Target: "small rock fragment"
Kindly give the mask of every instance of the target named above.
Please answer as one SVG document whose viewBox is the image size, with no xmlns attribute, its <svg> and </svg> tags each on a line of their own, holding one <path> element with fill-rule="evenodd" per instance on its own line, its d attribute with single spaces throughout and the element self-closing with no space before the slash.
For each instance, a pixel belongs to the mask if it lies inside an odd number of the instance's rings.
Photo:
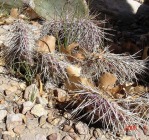
<svg viewBox="0 0 149 140">
<path fill-rule="evenodd" d="M 24 115 L 27 111 L 31 110 L 32 106 L 33 108 L 34 103 L 30 101 L 25 102 L 23 104 L 23 108 L 22 112 Z"/>
<path fill-rule="evenodd" d="M 58 136 L 57 133 L 54 133 L 50 135 L 46 138 L 49 140 L 58 140 Z"/>
<path fill-rule="evenodd" d="M 46 116 L 48 113 L 43 107 L 41 104 L 37 104 L 32 108 L 31 112 L 32 114 L 38 117 L 40 117 L 44 115 Z"/>
<path fill-rule="evenodd" d="M 87 125 L 82 123 L 83 122 L 77 122 L 79 123 L 75 124 L 75 128 L 77 132 L 81 135 L 85 135 L 88 134 L 88 129 Z"/>
<path fill-rule="evenodd" d="M 21 134 L 22 134 L 25 129 L 25 125 L 19 125 L 17 126 L 13 129 L 15 133 L 20 135 Z"/>
<path fill-rule="evenodd" d="M 38 134 L 35 136 L 35 140 L 47 140 L 46 136 L 42 134 Z"/>
<path fill-rule="evenodd" d="M 0 110 L 0 123 L 7 115 L 7 111 L 5 110 Z"/>
<path fill-rule="evenodd" d="M 74 133 L 74 128 L 73 130 L 72 126 L 66 125 L 64 125 L 63 131 L 71 133 Z"/>
<path fill-rule="evenodd" d="M 39 125 L 41 126 L 45 124 L 46 122 L 46 118 L 47 120 L 46 116 L 41 116 L 39 120 Z"/>
<path fill-rule="evenodd" d="M 55 91 L 54 89 L 54 96 L 55 96 L 57 101 L 62 102 L 68 101 L 69 99 L 68 93 L 64 90 L 60 89 L 56 89 Z"/>
<path fill-rule="evenodd" d="M 23 117 L 23 115 L 19 113 L 17 114 L 9 114 L 8 113 L 6 122 L 7 130 L 11 130 L 15 127 L 19 125 L 22 125 Z"/>
<path fill-rule="evenodd" d="M 70 136 L 66 136 L 61 140 L 73 140 Z"/>
<path fill-rule="evenodd" d="M 32 119 L 27 119 L 27 123 L 26 124 L 28 129 L 32 130 L 38 127 L 39 123 L 38 125 L 38 119 L 36 118 Z"/>
<path fill-rule="evenodd" d="M 98 128 L 96 128 L 93 132 L 94 137 L 97 138 L 101 137 L 102 135 L 102 133 L 100 129 Z"/>
<path fill-rule="evenodd" d="M 70 137 L 75 140 L 81 140 L 79 136 L 75 133 L 69 133 Z"/>
</svg>

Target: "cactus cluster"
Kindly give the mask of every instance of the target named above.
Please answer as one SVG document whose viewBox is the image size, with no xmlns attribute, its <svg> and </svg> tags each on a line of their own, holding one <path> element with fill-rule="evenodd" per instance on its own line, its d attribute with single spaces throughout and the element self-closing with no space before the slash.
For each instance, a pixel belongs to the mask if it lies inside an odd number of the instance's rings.
<svg viewBox="0 0 149 140">
<path fill-rule="evenodd" d="M 56 37 L 57 44 L 55 53 L 40 53 L 36 51 L 35 40 L 31 34 L 30 26 L 22 21 L 18 20 L 13 24 L 8 37 L 6 41 L 6 50 L 4 54 L 7 64 L 13 65 L 16 63 L 20 63 L 25 62 L 30 68 L 34 69 L 34 76 L 37 74 L 41 74 L 43 81 L 47 80 L 54 84 L 58 87 L 62 83 L 69 92 L 69 88 L 65 84 L 66 80 L 70 84 L 76 85 L 77 89 L 71 92 L 72 100 L 76 107 L 71 113 L 76 116 L 81 115 L 77 118 L 87 117 L 89 121 L 89 125 L 100 121 L 106 129 L 112 129 L 115 133 L 122 130 L 124 131 L 125 127 L 134 124 L 143 125 L 146 121 L 143 112 L 148 111 L 149 104 L 147 96 L 143 96 L 133 99 L 132 95 L 119 99 L 115 98 L 109 94 L 110 90 L 101 89 L 94 81 L 98 81 L 102 74 L 107 72 L 112 74 L 117 77 L 117 82 L 115 84 L 119 85 L 124 84 L 127 82 L 131 82 L 134 80 L 138 80 L 137 75 L 141 75 L 145 73 L 146 65 L 146 60 L 137 60 L 134 55 L 114 54 L 109 52 L 107 48 L 102 45 L 104 45 L 103 41 L 105 37 L 104 34 L 103 29 L 97 26 L 92 20 L 86 19 L 66 19 L 52 20 L 47 23 L 48 24 L 43 25 L 43 28 L 41 32 L 41 37 L 48 35 L 52 35 Z M 75 65 L 80 68 L 78 74 L 70 75 L 67 70 L 67 66 Z M 69 45 L 75 42 L 78 43 L 79 48 L 72 48 L 75 52 L 78 56 L 82 55 L 83 58 L 73 56 L 72 53 L 69 53 Z M 86 80 L 90 80 L 92 84 L 85 85 L 82 81 L 86 81 L 90 83 Z M 79 50 L 83 50 L 83 54 L 80 54 Z M 61 51 L 62 46 L 66 51 Z M 144 108 L 139 111 L 137 111 L 141 108 Z M 74 57 L 76 59 L 69 59 Z"/>
</svg>

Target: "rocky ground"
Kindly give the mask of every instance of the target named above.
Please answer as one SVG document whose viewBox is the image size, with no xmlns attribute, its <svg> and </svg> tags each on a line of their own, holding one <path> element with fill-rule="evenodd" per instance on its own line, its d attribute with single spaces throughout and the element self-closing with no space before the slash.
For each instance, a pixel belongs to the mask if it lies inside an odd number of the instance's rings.
<svg viewBox="0 0 149 140">
<path fill-rule="evenodd" d="M 81 121 L 75 121 L 72 117 L 68 112 L 64 112 L 55 108 L 55 104 L 52 90 L 49 90 L 49 92 L 44 92 L 42 96 L 41 95 L 37 85 L 33 84 L 28 87 L 24 82 L 12 77 L 8 76 L 8 74 L 1 74 L 0 77 L 0 139 L 7 140 L 107 140 L 111 139 L 116 140 L 114 139 L 125 140 L 134 140 L 138 139 L 143 140 L 149 140 L 149 131 L 146 129 L 143 130 L 139 128 L 135 134 L 128 132 L 126 136 L 119 136 L 117 137 L 108 132 L 103 131 L 103 130 L 98 128 L 98 126 L 90 127 L 85 123 Z M 61 92 L 68 94 L 61 89 L 53 89 L 59 96 Z M 5 67 L 0 67 L 1 73 L 6 73 Z M 58 98 L 62 98 L 61 96 Z"/>
</svg>

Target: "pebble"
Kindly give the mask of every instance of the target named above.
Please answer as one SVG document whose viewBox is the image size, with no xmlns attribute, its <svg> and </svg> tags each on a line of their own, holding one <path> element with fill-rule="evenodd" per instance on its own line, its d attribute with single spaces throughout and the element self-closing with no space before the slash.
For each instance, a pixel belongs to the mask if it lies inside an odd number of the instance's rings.
<svg viewBox="0 0 149 140">
<path fill-rule="evenodd" d="M 41 104 L 37 104 L 31 109 L 31 113 L 36 116 L 39 117 L 43 116 L 44 114 L 46 116 L 48 114 L 47 110 L 45 110 Z"/>
<path fill-rule="evenodd" d="M 17 90 L 18 90 L 16 86 L 11 86 L 9 87 L 5 90 L 5 94 L 8 96 L 17 92 Z"/>
<path fill-rule="evenodd" d="M 38 96 L 36 99 L 36 103 L 43 105 L 41 106 L 46 106 L 48 104 L 48 100 L 44 97 L 42 97 Z"/>
<path fill-rule="evenodd" d="M 42 134 L 38 134 L 35 136 L 35 140 L 47 140 L 46 136 Z"/>
<path fill-rule="evenodd" d="M 91 137 L 90 140 L 98 140 L 94 137 Z"/>
<path fill-rule="evenodd" d="M 57 118 L 53 119 L 50 123 L 55 126 L 58 126 L 60 121 L 61 121 L 61 118 Z"/>
<path fill-rule="evenodd" d="M 5 110 L 0 110 L 0 123 L 7 115 L 7 111 Z"/>
<path fill-rule="evenodd" d="M 98 128 L 96 128 L 93 132 L 94 137 L 97 138 L 101 137 L 102 135 L 102 133 L 100 129 Z"/>
<path fill-rule="evenodd" d="M 60 139 L 57 133 L 54 133 L 50 135 L 46 138 L 49 140 L 60 140 Z"/>
<path fill-rule="evenodd" d="M 45 124 L 46 122 L 47 117 L 43 115 L 43 117 L 42 115 L 39 119 L 39 125 L 41 126 Z"/>
<path fill-rule="evenodd" d="M 77 122 L 79 123 L 75 124 L 75 128 L 77 132 L 81 135 L 85 135 L 88 134 L 88 128 L 87 124 L 83 124 L 82 122 Z"/>
<path fill-rule="evenodd" d="M 64 90 L 60 89 L 56 89 L 55 91 L 54 89 L 54 95 L 56 98 L 58 102 L 65 102 L 69 100 L 69 98 L 68 93 Z"/>
<path fill-rule="evenodd" d="M 75 133 L 69 133 L 70 137 L 75 140 L 81 140 L 79 136 Z"/>
<path fill-rule="evenodd" d="M 26 112 L 31 110 L 31 109 L 34 105 L 34 103 L 30 101 L 25 102 L 23 104 L 23 108 L 22 113 L 25 114 Z"/>
<path fill-rule="evenodd" d="M 61 140 L 73 140 L 70 136 L 66 136 Z"/>
<path fill-rule="evenodd" d="M 74 128 L 73 130 L 72 126 L 66 125 L 64 125 L 63 131 L 71 133 L 74 133 Z"/>
<path fill-rule="evenodd" d="M 35 119 L 27 119 L 26 126 L 27 124 L 27 128 L 31 130 L 32 129 L 34 129 L 38 127 L 39 126 L 38 122 L 38 118 L 33 118 Z"/>
<path fill-rule="evenodd" d="M 17 126 L 13 129 L 15 133 L 20 135 L 21 134 L 22 134 L 25 129 L 25 125 L 19 125 Z"/>
<path fill-rule="evenodd" d="M 23 115 L 19 113 L 17 114 L 9 114 L 8 113 L 6 122 L 7 130 L 11 130 L 15 127 L 19 125 L 22 125 L 23 117 Z"/>
</svg>

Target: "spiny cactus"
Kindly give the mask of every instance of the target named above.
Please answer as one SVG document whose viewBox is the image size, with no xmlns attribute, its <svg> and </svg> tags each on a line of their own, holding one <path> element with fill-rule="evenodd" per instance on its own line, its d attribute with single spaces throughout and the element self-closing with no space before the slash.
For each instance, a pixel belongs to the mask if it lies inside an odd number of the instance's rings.
<svg viewBox="0 0 149 140">
<path fill-rule="evenodd" d="M 51 82 L 53 84 L 59 85 L 63 81 L 66 79 L 68 79 L 67 74 L 65 68 L 69 65 L 67 61 L 65 60 L 65 56 L 61 54 L 45 53 L 47 54 L 38 54 L 38 70 L 41 74 L 43 78 L 43 80 L 47 80 Z"/>
<path fill-rule="evenodd" d="M 91 55 L 90 52 L 86 58 L 86 60 L 82 62 L 81 67 L 82 65 L 82 75 L 84 75 L 87 77 L 94 77 L 98 78 L 105 72 L 109 72 L 115 75 L 120 83 L 122 84 L 126 82 L 131 82 L 134 80 L 138 81 L 137 75 L 141 75 L 144 74 L 146 69 L 147 69 L 146 64 L 147 60 L 136 60 L 137 57 L 135 55 L 117 54 L 110 53 L 106 47 L 103 52 L 99 53 L 95 53 Z M 90 68 L 90 69 L 87 68 L 91 67 Z"/>
<path fill-rule="evenodd" d="M 128 126 L 137 125 L 143 126 L 144 123 L 146 123 L 148 122 L 137 114 L 137 112 L 129 110 L 130 105 L 127 101 L 128 99 L 122 99 L 117 100 L 110 97 L 107 93 L 95 88 L 89 87 L 82 85 L 77 85 L 84 88 L 85 89 L 81 91 L 77 91 L 76 96 L 78 96 L 76 102 L 74 103 L 78 106 L 72 111 L 72 114 L 75 116 L 80 116 L 76 119 L 87 118 L 88 121 L 89 119 L 89 124 L 93 124 L 99 122 L 101 122 L 104 128 L 113 130 L 114 133 L 120 132 L 125 132 L 125 128 Z"/>
<path fill-rule="evenodd" d="M 81 19 L 83 18 L 77 19 L 70 19 L 66 17 L 58 20 L 54 19 L 44 25 L 43 24 L 43 28 L 41 36 L 49 34 L 54 36 L 57 37 L 57 42 L 58 40 L 60 44 L 64 44 L 65 48 L 66 47 L 72 43 L 75 42 L 79 43 L 79 45 L 80 47 L 85 49 L 90 52 L 96 52 L 100 50 L 98 49 L 103 47 L 103 39 L 105 39 L 103 28 L 101 28 L 95 24 L 93 20 L 87 18 Z"/>
<path fill-rule="evenodd" d="M 33 65 L 33 57 L 35 46 L 34 37 L 33 39 L 33 34 L 32 34 L 30 26 L 22 20 L 16 20 L 11 27 L 11 28 L 6 38 L 5 44 L 6 46 L 6 50 L 4 51 L 4 55 L 7 64 L 12 65 L 17 62 L 25 62 L 31 65 Z"/>
</svg>

